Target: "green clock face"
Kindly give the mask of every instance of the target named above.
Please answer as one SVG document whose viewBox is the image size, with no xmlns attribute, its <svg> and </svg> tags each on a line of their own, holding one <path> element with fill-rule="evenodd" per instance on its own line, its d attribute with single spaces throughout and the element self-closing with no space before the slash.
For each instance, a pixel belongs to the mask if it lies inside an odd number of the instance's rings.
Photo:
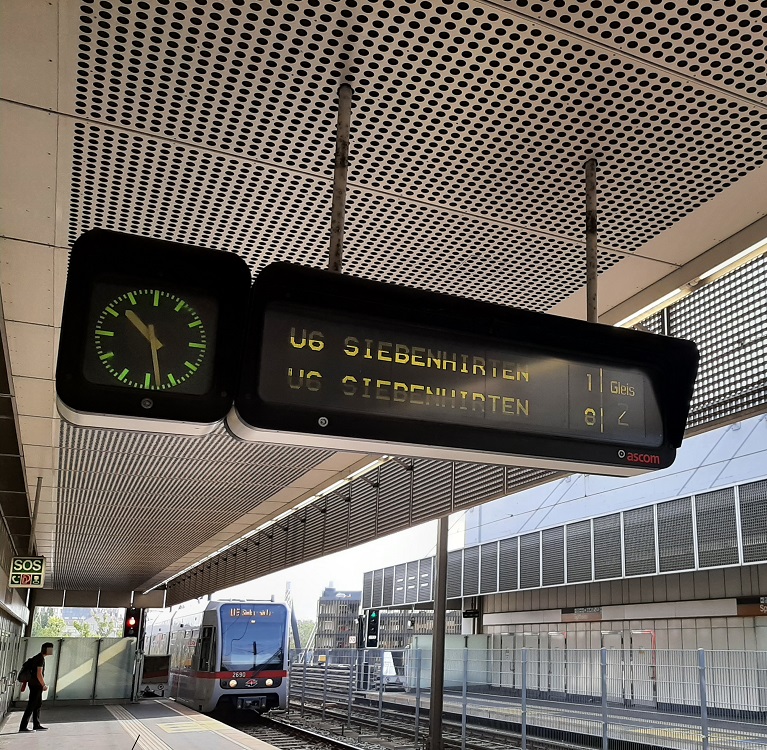
<svg viewBox="0 0 767 750">
<path fill-rule="evenodd" d="M 95 324 L 93 335 L 92 355 L 86 365 L 85 375 L 92 382 L 152 391 L 168 391 L 203 394 L 209 386 L 212 367 L 213 343 L 210 332 L 215 324 L 215 315 L 210 309 L 210 302 L 204 298 L 194 298 L 158 288 L 137 288 L 118 294 L 113 286 L 102 288 L 101 300 L 108 299 L 106 305 L 94 300 Z"/>
</svg>

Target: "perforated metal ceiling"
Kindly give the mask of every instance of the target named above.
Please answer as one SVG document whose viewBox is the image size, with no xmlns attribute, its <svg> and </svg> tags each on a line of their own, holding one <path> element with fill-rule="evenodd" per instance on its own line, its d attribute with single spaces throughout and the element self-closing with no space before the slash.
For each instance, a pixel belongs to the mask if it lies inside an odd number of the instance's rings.
<svg viewBox="0 0 767 750">
<path fill-rule="evenodd" d="M 697 3 L 431 2 L 243 2 L 97 2 L 82 2 L 74 33 L 77 41 L 76 85 L 69 105 L 78 116 L 100 123 L 75 127 L 69 241 L 94 224 L 236 250 L 256 269 L 278 258 L 325 265 L 337 84 L 343 79 L 355 85 L 346 272 L 546 311 L 582 285 L 582 165 L 590 155 L 599 158 L 601 268 L 610 267 L 764 161 L 765 107 L 764 4 Z"/>
<path fill-rule="evenodd" d="M 33 149 L 19 180 L 37 171 L 44 176 L 9 192 L 13 200 L 40 199 L 39 208 L 15 204 L 7 235 L 19 241 L 3 289 L 5 303 L 33 249 L 53 247 L 49 308 L 60 306 L 65 250 L 82 231 L 98 226 L 225 249 L 241 254 L 255 271 L 276 259 L 326 265 L 336 88 L 344 79 L 355 86 L 344 272 L 542 311 L 567 302 L 583 287 L 582 172 L 585 158 L 599 159 L 600 268 L 607 280 L 602 297 L 616 306 L 764 215 L 754 197 L 764 159 L 767 124 L 765 49 L 766 2 L 691 1 L 463 2 L 414 0 L 363 2 L 204 0 L 19 0 L 11 9 L 20 26 L 4 45 L 16 68 L 0 86 L 15 118 L 3 137 L 21 139 L 10 148 Z M 46 479 L 45 551 L 52 559 L 56 586 L 73 588 L 155 581 L 263 500 L 264 494 L 328 459 L 325 453 L 237 444 L 222 432 L 200 441 L 65 429 L 59 433 L 52 415 L 52 354 L 42 363 L 25 361 L 30 328 L 44 328 L 46 346 L 54 352 L 57 314 L 25 308 L 34 295 L 19 295 L 9 304 L 16 342 L 11 348 L 29 482 L 38 470 Z M 467 506 L 503 489 L 492 472 L 459 466 L 457 499 Z M 411 497 L 418 518 L 436 514 L 457 491 L 430 463 L 436 490 Z M 687 220 L 699 234 L 690 246 L 663 238 Z M 330 539 L 335 547 L 365 541 L 377 526 L 349 525 L 349 540 Z M 314 553 L 284 530 L 289 562 Z M 530 475 L 507 473 L 505 491 L 524 486 Z M 740 197 L 729 210 L 710 209 L 733 190 Z M 141 554 L 125 556 L 127 537 Z M 39 111 L 56 117 L 50 130 Z"/>
</svg>

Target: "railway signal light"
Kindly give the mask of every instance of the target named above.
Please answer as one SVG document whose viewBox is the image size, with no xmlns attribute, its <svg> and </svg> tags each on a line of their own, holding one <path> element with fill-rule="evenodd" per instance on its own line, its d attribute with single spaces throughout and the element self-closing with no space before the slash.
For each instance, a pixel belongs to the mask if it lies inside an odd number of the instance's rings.
<svg viewBox="0 0 767 750">
<path fill-rule="evenodd" d="M 123 633 L 123 637 L 137 637 L 138 639 L 141 625 L 141 610 L 137 608 L 127 608 L 125 613 Z"/>
<path fill-rule="evenodd" d="M 367 612 L 366 641 L 366 645 L 369 649 L 378 647 L 379 614 L 378 609 L 373 609 Z"/>
</svg>

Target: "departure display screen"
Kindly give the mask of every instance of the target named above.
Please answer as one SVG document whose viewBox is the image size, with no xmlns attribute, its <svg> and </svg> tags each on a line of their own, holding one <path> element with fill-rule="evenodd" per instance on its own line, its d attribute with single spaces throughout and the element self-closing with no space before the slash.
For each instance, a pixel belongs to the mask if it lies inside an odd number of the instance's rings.
<svg viewBox="0 0 767 750">
<path fill-rule="evenodd" d="M 324 414 L 358 414 L 487 428 L 507 432 L 588 439 L 600 442 L 655 448 L 663 443 L 663 426 L 658 403 L 649 376 L 637 368 L 608 366 L 592 361 L 552 356 L 531 349 L 500 344 L 491 337 L 470 337 L 435 328 L 388 323 L 374 317 L 346 317 L 297 305 L 278 303 L 269 305 L 264 312 L 258 395 L 265 404 L 312 408 Z"/>
</svg>

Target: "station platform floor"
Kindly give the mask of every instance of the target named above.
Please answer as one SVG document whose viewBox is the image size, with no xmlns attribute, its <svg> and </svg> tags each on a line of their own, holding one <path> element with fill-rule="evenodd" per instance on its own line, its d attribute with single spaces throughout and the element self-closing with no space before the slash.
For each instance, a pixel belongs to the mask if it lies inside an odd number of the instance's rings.
<svg viewBox="0 0 767 750">
<path fill-rule="evenodd" d="M 237 750 L 274 750 L 272 746 L 200 713 L 169 700 L 157 699 L 136 703 L 85 706 L 43 705 L 41 722 L 49 731 L 18 733 L 22 713 L 18 711 L 11 712 L 0 728 L 0 750 L 111 750 Z"/>
</svg>

